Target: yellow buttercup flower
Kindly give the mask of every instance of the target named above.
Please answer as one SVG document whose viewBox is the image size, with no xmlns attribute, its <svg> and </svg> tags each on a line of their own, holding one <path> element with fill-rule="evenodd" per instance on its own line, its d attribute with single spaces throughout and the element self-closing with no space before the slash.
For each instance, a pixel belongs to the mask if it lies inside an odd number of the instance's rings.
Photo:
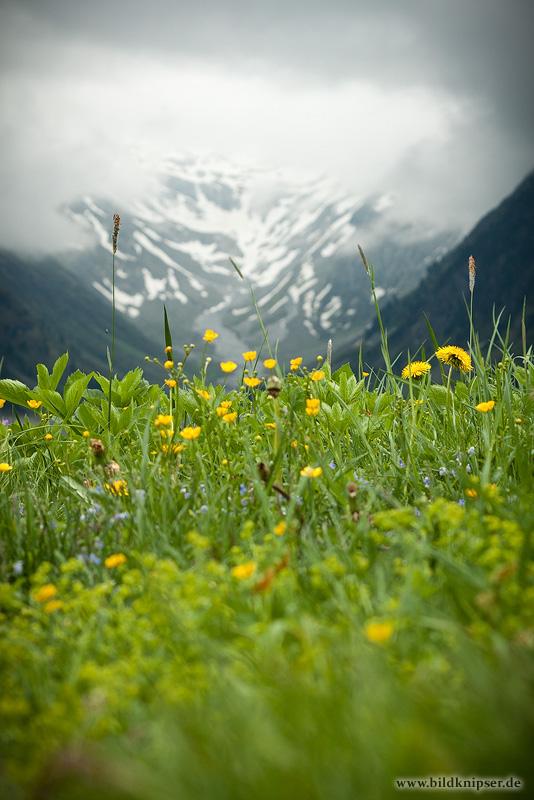
<svg viewBox="0 0 534 800">
<path fill-rule="evenodd" d="M 323 471 L 321 467 L 314 468 L 310 466 L 306 466 L 300 471 L 300 475 L 304 477 L 311 478 L 319 477 Z"/>
<path fill-rule="evenodd" d="M 49 441 L 53 439 L 53 438 L 52 434 L 48 433 L 45 436 L 45 440 Z"/>
<path fill-rule="evenodd" d="M 220 405 L 217 407 L 216 411 L 217 415 L 221 416 L 221 417 L 228 413 L 230 408 L 232 404 L 232 401 L 222 401 Z"/>
<path fill-rule="evenodd" d="M 187 440 L 193 440 L 198 438 L 201 431 L 200 425 L 195 427 L 186 427 L 179 433 L 183 438 Z"/>
<path fill-rule="evenodd" d="M 208 328 L 205 332 L 203 339 L 207 342 L 211 342 L 216 338 L 218 337 L 218 333 Z"/>
<path fill-rule="evenodd" d="M 106 558 L 104 563 L 107 568 L 114 568 L 123 564 L 127 561 L 126 556 L 122 553 L 116 553 L 118 554 L 113 554 Z"/>
<path fill-rule="evenodd" d="M 467 352 L 461 348 L 456 346 L 447 346 L 439 348 L 436 352 L 436 357 L 442 362 L 463 372 L 468 372 L 474 369 L 472 368 L 471 358 Z"/>
<path fill-rule="evenodd" d="M 0 472 L 6 472 L 10 471 L 13 467 L 10 465 L 4 462 L 1 462 L 0 465 Z"/>
<path fill-rule="evenodd" d="M 199 389 L 197 389 L 197 392 L 203 399 L 208 400 L 212 397 L 211 396 L 208 391 Z"/>
<path fill-rule="evenodd" d="M 257 564 L 253 561 L 250 561 L 243 564 L 232 567 L 231 571 L 233 576 L 237 578 L 242 579 L 248 578 L 255 572 Z"/>
<path fill-rule="evenodd" d="M 261 382 L 261 380 L 255 377 L 246 377 L 243 379 L 245 384 L 250 387 L 253 388 L 257 387 Z"/>
<path fill-rule="evenodd" d="M 296 371 L 298 369 L 302 362 L 302 357 L 297 357 L 299 358 L 290 359 L 290 368 L 292 371 Z"/>
<path fill-rule="evenodd" d="M 242 354 L 245 361 L 250 362 L 254 361 L 256 358 L 257 352 L 255 351 L 247 351 Z"/>
<path fill-rule="evenodd" d="M 393 625 L 389 622 L 378 623 L 377 621 L 372 623 L 368 623 L 365 628 L 365 633 L 370 642 L 377 643 L 382 643 L 388 640 L 391 636 L 393 632 Z"/>
<path fill-rule="evenodd" d="M 164 382 L 171 388 L 172 388 L 176 387 L 177 383 L 178 382 L 174 379 L 169 379 Z"/>
<path fill-rule="evenodd" d="M 276 364 L 276 360 L 271 358 L 264 360 L 264 365 L 266 369 L 272 369 L 274 368 Z"/>
<path fill-rule="evenodd" d="M 167 360 L 164 364 L 164 368 L 167 369 L 172 369 L 174 366 L 174 362 L 171 360 Z"/>
<path fill-rule="evenodd" d="M 6 401 L 5 399 L 0 398 L 0 408 L 4 408 L 3 407 Z"/>
<path fill-rule="evenodd" d="M 308 415 L 315 416 L 319 413 L 320 404 L 320 400 L 317 398 L 307 398 L 306 401 L 306 412 Z"/>
<path fill-rule="evenodd" d="M 287 528 L 287 523 L 285 522 L 281 522 L 276 525 L 275 525 L 273 530 L 274 530 L 275 535 L 280 536 L 284 534 Z"/>
<path fill-rule="evenodd" d="M 226 373 L 230 373 L 234 371 L 237 367 L 236 363 L 232 361 L 228 361 L 226 362 L 221 362 L 220 366 L 221 366 L 222 371 Z"/>
<path fill-rule="evenodd" d="M 33 399 L 31 399 L 27 401 L 27 405 L 31 408 L 33 409 L 37 409 L 42 405 L 42 401 L 37 401 Z"/>
<path fill-rule="evenodd" d="M 311 380 L 316 381 L 318 381 L 325 377 L 325 372 L 323 371 L 318 370 L 314 370 L 310 375 Z"/>
<path fill-rule="evenodd" d="M 58 599 L 48 601 L 44 607 L 44 613 L 50 614 L 57 610 L 63 606 L 63 602 Z"/>
<path fill-rule="evenodd" d="M 266 424 L 265 422 L 265 427 L 271 429 L 276 429 L 276 423 L 274 422 L 267 422 Z"/>
<path fill-rule="evenodd" d="M 41 587 L 34 595 L 34 600 L 41 603 L 46 602 L 52 599 L 57 593 L 57 589 L 55 585 L 50 583 Z"/>
<path fill-rule="evenodd" d="M 227 423 L 234 422 L 237 416 L 237 412 L 233 412 L 227 413 L 223 415 L 222 419 Z"/>
<path fill-rule="evenodd" d="M 110 484 L 106 483 L 105 486 L 106 490 L 115 495 L 120 496 L 128 496 L 129 494 L 128 488 L 126 483 L 123 479 L 111 482 Z"/>
<path fill-rule="evenodd" d="M 478 497 L 478 492 L 473 488 L 469 488 L 465 490 L 465 495 L 470 498 L 473 499 L 477 499 Z"/>
<path fill-rule="evenodd" d="M 476 409 L 482 412 L 486 413 L 494 408 L 495 405 L 495 401 L 491 400 L 491 401 L 482 402 L 476 405 Z"/>
<path fill-rule="evenodd" d="M 165 353 L 170 356 L 170 355 L 172 352 L 172 346 L 168 345 L 165 349 Z"/>
<path fill-rule="evenodd" d="M 157 427 L 170 425 L 172 422 L 172 417 L 173 416 L 169 415 L 158 414 L 158 415 L 154 423 L 155 426 Z"/>
</svg>

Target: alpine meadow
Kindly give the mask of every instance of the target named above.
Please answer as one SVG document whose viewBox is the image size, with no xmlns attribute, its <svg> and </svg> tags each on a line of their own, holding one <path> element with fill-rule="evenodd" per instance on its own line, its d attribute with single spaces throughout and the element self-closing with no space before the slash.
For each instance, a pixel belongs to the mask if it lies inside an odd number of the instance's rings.
<svg viewBox="0 0 534 800">
<path fill-rule="evenodd" d="M 101 372 L 69 372 L 66 352 L 48 367 L 38 363 L 35 388 L 15 379 L 0 378 L 0 639 L 0 791 L 14 800 L 273 800 L 384 800 L 407 788 L 456 787 L 528 792 L 533 783 L 534 702 L 534 362 L 523 316 L 522 345 L 511 353 L 506 327 L 497 313 L 489 341 L 481 346 L 472 318 L 477 252 L 465 266 L 465 340 L 439 342 L 428 320 L 430 351 L 414 340 L 407 360 L 398 364 L 389 352 L 371 258 L 360 249 L 380 332 L 382 363 L 367 373 L 363 346 L 354 364 L 332 370 L 331 347 L 310 364 L 300 351 L 283 363 L 267 334 L 252 289 L 249 301 L 257 316 L 257 332 L 239 361 L 213 359 L 214 340 L 224 350 L 224 334 L 210 328 L 197 341 L 173 342 L 172 323 L 163 305 L 161 351 L 146 357 L 161 379 L 150 384 L 140 366 L 119 378 L 115 370 L 115 256 L 120 244 L 120 218 L 115 214 L 112 230 L 113 317 L 107 367 Z"/>
</svg>

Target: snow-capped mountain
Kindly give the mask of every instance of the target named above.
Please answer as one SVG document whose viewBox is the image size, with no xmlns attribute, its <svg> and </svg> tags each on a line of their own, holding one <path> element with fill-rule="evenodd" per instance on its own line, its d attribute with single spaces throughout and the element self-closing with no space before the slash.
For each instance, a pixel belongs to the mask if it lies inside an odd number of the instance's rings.
<svg viewBox="0 0 534 800">
<path fill-rule="evenodd" d="M 296 180 L 281 171 L 234 163 L 224 158 L 170 157 L 150 166 L 158 177 L 158 188 L 151 196 L 124 209 L 116 209 L 109 198 L 86 197 L 64 211 L 91 234 L 95 246 L 61 256 L 64 263 L 111 301 L 111 238 L 113 213 L 120 213 L 122 222 L 115 262 L 115 294 L 116 306 L 147 334 L 162 341 L 162 307 L 165 302 L 175 343 L 197 342 L 207 327 L 218 330 L 217 355 L 238 359 L 243 349 L 257 349 L 263 339 L 250 291 L 251 287 L 273 348 L 279 340 L 279 355 L 283 360 L 298 354 L 310 359 L 324 353 L 328 338 L 340 343 L 350 334 L 351 339 L 373 319 L 369 282 L 358 256 L 357 243 L 361 243 L 376 265 L 379 294 L 405 293 L 420 281 L 425 267 L 457 240 L 454 233 L 445 231 L 429 234 L 394 223 L 387 211 L 395 199 L 386 195 L 365 198 L 341 192 L 324 179 Z M 245 279 L 240 279 L 229 258 L 234 260 Z"/>
</svg>

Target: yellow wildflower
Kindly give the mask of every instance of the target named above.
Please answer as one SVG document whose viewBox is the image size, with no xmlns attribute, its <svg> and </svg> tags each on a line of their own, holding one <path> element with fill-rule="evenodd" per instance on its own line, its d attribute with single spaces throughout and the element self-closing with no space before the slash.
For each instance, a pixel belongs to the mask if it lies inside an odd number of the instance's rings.
<svg viewBox="0 0 534 800">
<path fill-rule="evenodd" d="M 6 401 L 5 399 L 0 398 L 0 408 L 4 408 L 3 407 Z"/>
<path fill-rule="evenodd" d="M 85 430 L 82 435 L 85 438 L 89 438 L 90 436 L 90 432 L 87 430 Z"/>
<path fill-rule="evenodd" d="M 269 423 L 265 423 L 265 427 L 271 429 L 276 429 L 276 423 L 274 422 L 267 422 Z"/>
<path fill-rule="evenodd" d="M 314 370 L 310 375 L 311 380 L 315 381 L 319 381 L 320 380 L 325 376 L 325 372 L 323 371 L 318 370 Z"/>
<path fill-rule="evenodd" d="M 388 640 L 391 636 L 393 632 L 393 625 L 389 622 L 378 623 L 377 621 L 372 623 L 368 623 L 365 628 L 365 633 L 370 642 L 377 643 L 382 643 Z"/>
<path fill-rule="evenodd" d="M 217 407 L 216 412 L 219 416 L 223 416 L 228 413 L 229 413 L 229 408 L 231 407 L 232 401 L 224 401 Z"/>
<path fill-rule="evenodd" d="M 45 436 L 45 440 L 49 441 L 53 439 L 53 438 L 52 434 L 48 433 Z"/>
<path fill-rule="evenodd" d="M 0 472 L 6 472 L 10 471 L 13 467 L 10 465 L 4 462 L 1 462 L 0 465 Z"/>
<path fill-rule="evenodd" d="M 225 422 L 229 423 L 235 421 L 235 420 L 237 416 L 237 412 L 233 411 L 235 412 L 226 413 L 222 418 Z"/>
<path fill-rule="evenodd" d="M 306 466 L 300 471 L 300 475 L 304 477 L 311 478 L 319 477 L 322 473 L 322 468 L 318 467 L 314 468 L 310 466 Z"/>
<path fill-rule="evenodd" d="M 52 599 L 57 593 L 57 589 L 55 585 L 50 583 L 41 587 L 34 595 L 34 600 L 41 603 L 46 602 Z"/>
<path fill-rule="evenodd" d="M 245 377 L 244 379 L 244 383 L 248 386 L 252 388 L 254 388 L 258 386 L 261 382 L 261 380 L 255 377 Z"/>
<path fill-rule="evenodd" d="M 362 375 L 363 377 L 367 377 L 371 374 L 368 372 L 362 371 Z"/>
<path fill-rule="evenodd" d="M 205 332 L 203 339 L 207 342 L 211 342 L 216 338 L 218 337 L 218 333 L 208 328 Z"/>
<path fill-rule="evenodd" d="M 412 378 L 412 380 L 421 380 L 427 372 L 429 372 L 432 366 L 427 362 L 415 361 L 410 363 L 402 370 L 401 377 L 404 379 Z"/>
<path fill-rule="evenodd" d="M 37 409 L 42 405 L 42 401 L 37 401 L 33 399 L 31 399 L 27 401 L 27 405 L 31 408 L 33 409 Z"/>
<path fill-rule="evenodd" d="M 315 416 L 319 413 L 320 401 L 318 398 L 310 398 L 306 400 L 306 412 L 308 415 Z"/>
<path fill-rule="evenodd" d="M 174 379 L 168 379 L 164 382 L 171 388 L 172 388 L 176 387 L 177 383 L 178 382 Z"/>
<path fill-rule="evenodd" d="M 120 496 L 128 496 L 129 494 L 126 481 L 122 480 L 117 480 L 110 483 L 110 484 L 106 483 L 105 486 L 106 490 L 115 495 Z"/>
<path fill-rule="evenodd" d="M 63 606 L 63 602 L 59 599 L 48 601 L 44 607 L 45 613 L 50 614 Z"/>
<path fill-rule="evenodd" d="M 255 572 L 257 564 L 253 561 L 250 561 L 243 564 L 232 567 L 231 571 L 233 576 L 237 578 L 242 579 L 248 578 Z"/>
<path fill-rule="evenodd" d="M 226 362 L 221 362 L 220 366 L 221 366 L 222 371 L 226 373 L 230 373 L 234 371 L 237 367 L 236 363 L 232 361 L 228 361 Z"/>
<path fill-rule="evenodd" d="M 290 446 L 294 448 L 298 447 L 298 443 L 297 440 L 293 440 L 292 442 L 291 440 Z"/>
<path fill-rule="evenodd" d="M 118 554 L 113 554 L 106 558 L 104 563 L 107 568 L 114 568 L 123 564 L 127 561 L 126 556 L 122 553 L 116 553 Z"/>
<path fill-rule="evenodd" d="M 274 368 L 276 364 L 276 360 L 272 358 L 270 358 L 263 361 L 264 365 L 266 369 L 272 369 Z"/>
<path fill-rule="evenodd" d="M 169 355 L 172 353 L 172 345 L 171 347 L 170 345 L 165 348 L 165 352 L 168 356 Z"/>
<path fill-rule="evenodd" d="M 467 352 L 461 348 L 456 346 L 447 346 L 439 348 L 436 352 L 436 357 L 442 362 L 463 372 L 468 372 L 474 369 L 472 368 L 471 358 Z"/>
<path fill-rule="evenodd" d="M 280 536 L 284 534 L 286 530 L 287 526 L 287 522 L 281 522 L 276 525 L 275 525 L 273 530 L 274 530 L 275 535 Z"/>
<path fill-rule="evenodd" d="M 158 414 L 158 415 L 154 423 L 155 426 L 157 427 L 170 425 L 172 422 L 172 415 L 170 415 Z"/>
<path fill-rule="evenodd" d="M 254 361 L 256 358 L 257 352 L 255 351 L 247 351 L 242 354 L 245 361 L 250 362 Z"/>
<path fill-rule="evenodd" d="M 171 360 L 167 360 L 164 364 L 164 368 L 167 369 L 172 369 L 174 366 L 174 362 Z"/>
<path fill-rule="evenodd" d="M 197 392 L 203 399 L 208 400 L 212 397 L 211 396 L 208 391 L 199 389 L 197 389 Z"/>
<path fill-rule="evenodd" d="M 298 369 L 302 362 L 302 357 L 297 357 L 299 358 L 290 359 L 290 368 L 292 371 L 296 371 Z"/>
<path fill-rule="evenodd" d="M 465 490 L 465 495 L 470 498 L 473 499 L 477 499 L 478 497 L 478 492 L 473 488 L 469 488 Z"/>
<path fill-rule="evenodd" d="M 188 426 L 183 429 L 180 434 L 184 439 L 189 440 L 193 440 L 198 438 L 201 431 L 200 426 L 192 427 Z"/>
<path fill-rule="evenodd" d="M 492 410 L 493 409 L 495 405 L 495 401 L 491 400 L 492 401 L 482 402 L 476 405 L 476 409 L 480 411 L 485 413 Z"/>
</svg>

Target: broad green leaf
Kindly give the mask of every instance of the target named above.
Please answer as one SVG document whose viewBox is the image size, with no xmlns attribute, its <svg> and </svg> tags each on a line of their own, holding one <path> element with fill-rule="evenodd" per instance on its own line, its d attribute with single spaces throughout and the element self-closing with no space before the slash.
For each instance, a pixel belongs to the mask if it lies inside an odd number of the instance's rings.
<svg viewBox="0 0 534 800">
<path fill-rule="evenodd" d="M 49 388 L 53 390 L 57 389 L 57 387 L 62 377 L 67 365 L 68 361 L 68 353 L 65 353 L 57 359 L 54 365 L 52 372 Z"/>
<path fill-rule="evenodd" d="M 27 406 L 27 400 L 31 399 L 32 395 L 28 387 L 18 380 L 6 379 L 2 379 L 0 382 L 0 398 L 22 406 Z"/>
<path fill-rule="evenodd" d="M 430 387 L 428 393 L 428 399 L 441 405 L 446 405 L 447 403 L 448 392 L 446 387 L 442 386 L 435 385 Z"/>
<path fill-rule="evenodd" d="M 352 369 L 349 362 L 336 370 L 332 375 L 332 380 L 339 383 L 341 376 L 345 375 L 347 380 L 353 373 Z"/>
<path fill-rule="evenodd" d="M 47 407 L 52 412 L 64 419 L 66 415 L 66 408 L 64 400 L 58 392 L 50 390 L 41 389 L 39 393 L 39 398 L 43 400 L 43 405 Z"/>
<path fill-rule="evenodd" d="M 44 364 L 38 363 L 37 368 L 38 390 L 43 389 L 48 390 L 46 389 L 55 388 L 56 387 L 51 387 L 51 378 L 47 368 Z"/>
<path fill-rule="evenodd" d="M 83 377 L 79 377 L 68 386 L 65 390 L 65 397 L 66 417 L 69 418 L 73 415 L 81 400 L 84 392 L 93 375 L 84 375 Z"/>
</svg>

